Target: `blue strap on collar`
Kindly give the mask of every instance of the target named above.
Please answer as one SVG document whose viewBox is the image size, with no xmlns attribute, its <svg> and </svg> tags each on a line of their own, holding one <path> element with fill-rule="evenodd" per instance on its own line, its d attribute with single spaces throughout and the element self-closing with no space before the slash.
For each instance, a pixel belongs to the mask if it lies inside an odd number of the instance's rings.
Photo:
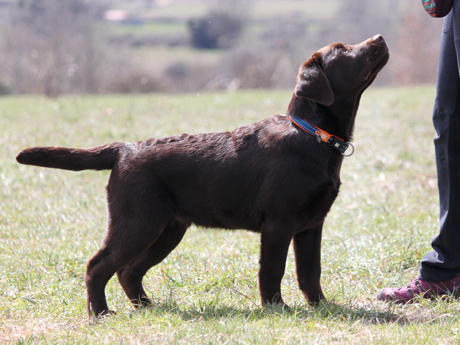
<svg viewBox="0 0 460 345">
<path fill-rule="evenodd" d="M 290 120 L 296 125 L 308 133 L 316 137 L 318 143 L 324 142 L 331 146 L 331 147 L 345 156 L 351 156 L 354 152 L 354 148 L 352 144 L 341 139 L 334 135 L 332 135 L 325 131 L 313 125 L 306 120 L 296 117 L 289 115 Z M 345 154 L 345 153 L 350 145 L 353 150 L 350 154 Z"/>
</svg>

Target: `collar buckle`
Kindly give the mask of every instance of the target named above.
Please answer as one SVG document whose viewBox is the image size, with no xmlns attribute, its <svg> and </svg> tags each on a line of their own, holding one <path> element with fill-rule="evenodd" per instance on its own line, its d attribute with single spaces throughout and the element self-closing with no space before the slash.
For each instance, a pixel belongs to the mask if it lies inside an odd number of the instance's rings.
<svg viewBox="0 0 460 345">
<path fill-rule="evenodd" d="M 332 135 L 327 143 L 328 144 L 334 149 L 342 154 L 343 156 L 348 157 L 354 154 L 354 147 L 351 143 L 347 142 L 345 142 L 342 140 Z M 350 146 L 353 150 L 348 154 L 345 153 Z"/>
</svg>

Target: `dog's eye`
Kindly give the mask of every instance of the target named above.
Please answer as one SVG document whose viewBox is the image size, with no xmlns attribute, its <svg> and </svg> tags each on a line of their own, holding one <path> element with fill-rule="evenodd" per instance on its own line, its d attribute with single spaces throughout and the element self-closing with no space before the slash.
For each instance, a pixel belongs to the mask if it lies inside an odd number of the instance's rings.
<svg viewBox="0 0 460 345">
<path fill-rule="evenodd" d="M 347 53 L 348 51 L 346 47 L 342 45 L 339 45 L 335 47 L 342 53 Z"/>
</svg>

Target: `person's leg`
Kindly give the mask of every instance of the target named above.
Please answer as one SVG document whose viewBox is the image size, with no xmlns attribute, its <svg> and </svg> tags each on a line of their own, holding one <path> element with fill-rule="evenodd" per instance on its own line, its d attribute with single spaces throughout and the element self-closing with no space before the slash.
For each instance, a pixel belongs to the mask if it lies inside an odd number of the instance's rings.
<svg viewBox="0 0 460 345">
<path fill-rule="evenodd" d="M 460 206 L 459 202 L 460 184 L 460 126 L 460 88 L 458 64 L 454 40 L 453 17 L 456 12 L 460 17 L 460 2 L 454 11 L 447 16 L 444 23 L 439 60 L 437 80 L 437 93 L 433 115 L 433 123 L 436 130 L 435 147 L 440 203 L 440 233 L 435 238 L 432 243 L 433 250 L 427 253 L 421 263 L 420 276 L 417 280 L 402 288 L 385 288 L 379 294 L 378 300 L 390 300 L 400 302 L 408 302 L 418 295 L 427 298 L 433 296 L 452 293 L 457 293 L 460 288 L 460 242 Z"/>
<path fill-rule="evenodd" d="M 444 24 L 438 69 L 437 90 L 433 116 L 433 123 L 436 130 L 435 142 L 435 149 L 440 205 L 440 232 L 432 242 L 433 250 L 427 253 L 421 262 L 420 279 L 428 281 L 441 281 L 453 278 L 460 274 L 460 144 L 460 87 L 458 65 L 458 61 L 455 44 L 455 37 L 452 17 L 457 13 L 451 13 Z M 455 6 L 458 12 L 460 6 Z"/>
<path fill-rule="evenodd" d="M 456 109 L 452 114 L 439 108 L 435 109 L 434 121 L 436 128 L 435 148 L 437 169 L 440 207 L 440 233 L 433 239 L 432 244 L 433 250 L 426 254 L 421 263 L 420 274 L 420 279 L 428 281 L 441 281 L 450 279 L 460 274 L 460 177 L 460 102 L 458 102 Z M 457 82 L 457 97 L 460 97 L 460 90 Z"/>
</svg>

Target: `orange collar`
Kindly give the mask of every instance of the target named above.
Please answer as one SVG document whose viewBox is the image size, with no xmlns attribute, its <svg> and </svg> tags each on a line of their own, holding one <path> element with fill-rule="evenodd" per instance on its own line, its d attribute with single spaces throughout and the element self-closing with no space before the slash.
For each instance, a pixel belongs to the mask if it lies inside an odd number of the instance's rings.
<svg viewBox="0 0 460 345">
<path fill-rule="evenodd" d="M 354 147 L 350 142 L 346 142 L 338 137 L 334 135 L 332 135 L 325 131 L 313 125 L 306 120 L 296 117 L 289 115 L 290 120 L 296 125 L 308 133 L 315 136 L 318 143 L 324 142 L 331 146 L 331 147 L 345 156 L 351 156 L 354 152 Z M 350 154 L 345 154 L 345 153 L 350 145 L 353 150 Z"/>
</svg>

